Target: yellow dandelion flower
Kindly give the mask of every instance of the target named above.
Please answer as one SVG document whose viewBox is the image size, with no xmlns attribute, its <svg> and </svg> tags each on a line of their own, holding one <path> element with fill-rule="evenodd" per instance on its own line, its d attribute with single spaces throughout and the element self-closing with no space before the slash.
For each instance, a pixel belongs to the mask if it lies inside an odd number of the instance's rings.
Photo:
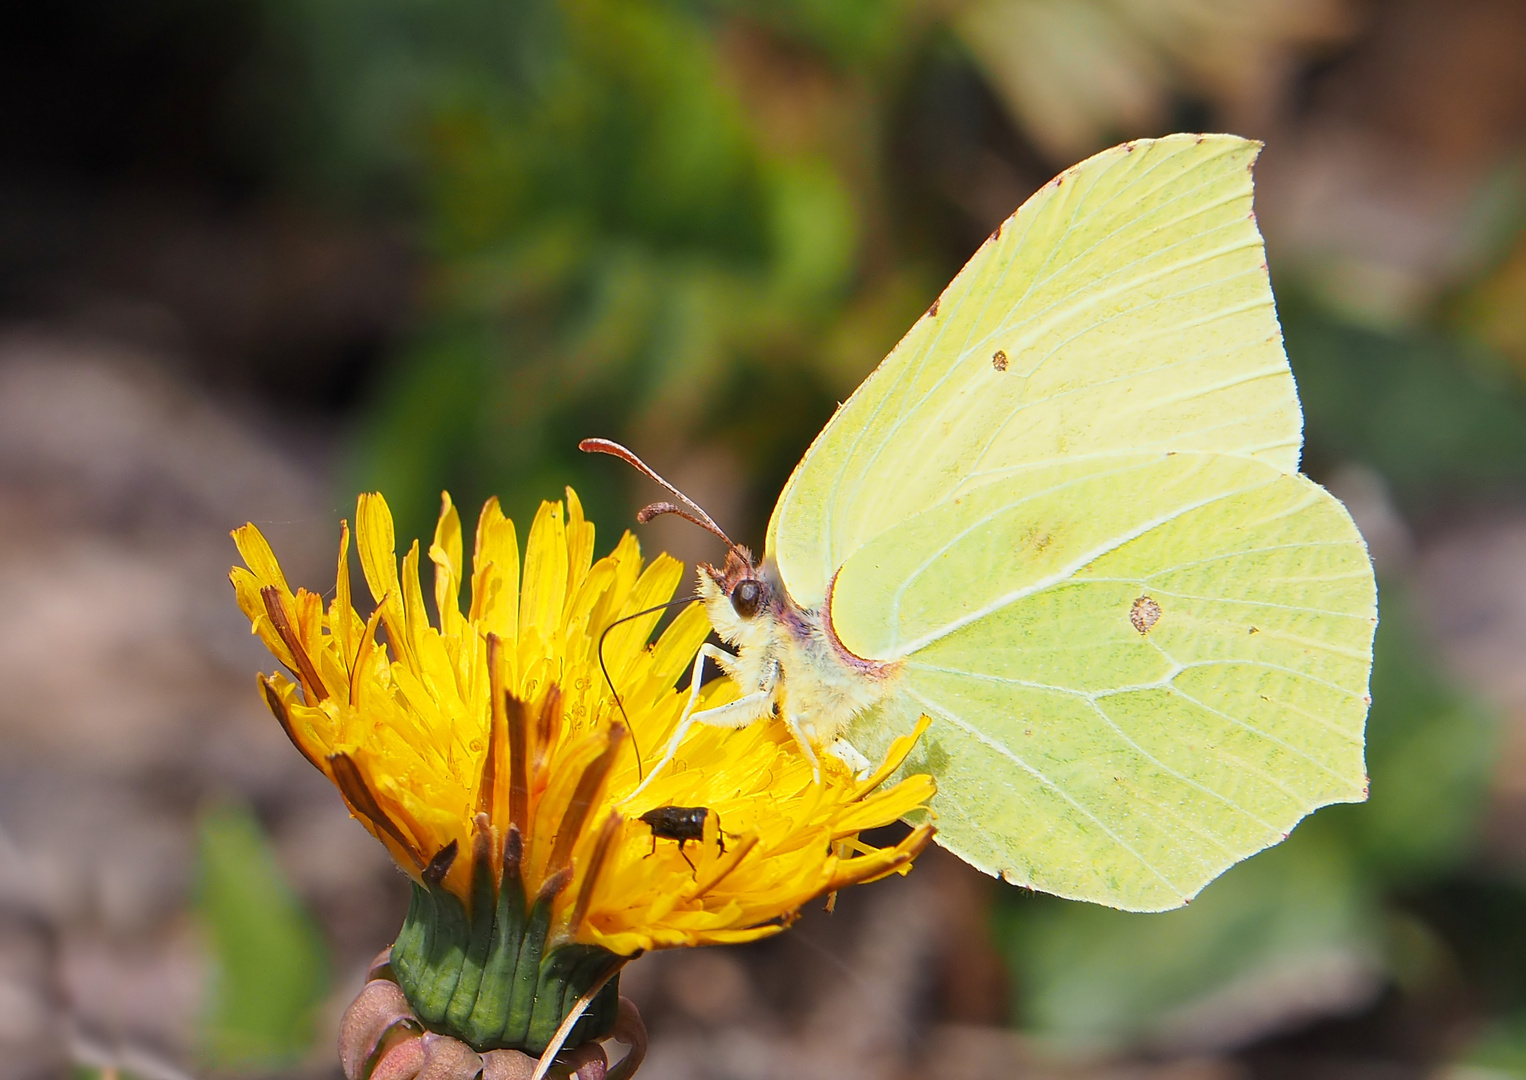
<svg viewBox="0 0 1526 1080">
<path fill-rule="evenodd" d="M 361 495 L 356 512 L 358 557 L 376 607 L 367 619 L 355 611 L 350 594 L 348 525 L 342 526 L 335 593 L 326 610 L 320 594 L 290 589 L 268 544 L 252 523 L 233 532 L 245 566 L 231 572 L 239 604 L 270 651 L 290 673 L 259 677 L 265 700 L 297 748 L 338 787 L 350 809 L 415 881 L 413 905 L 391 954 L 398 981 L 423 1022 L 483 1050 L 501 1046 L 540 1053 L 580 996 L 597 993 L 572 1036 L 595 1037 L 612 1022 L 616 997 L 611 971 L 644 949 L 749 941 L 780 931 L 811 898 L 906 869 L 932 835 L 925 824 L 890 848 L 864 846 L 856 836 L 926 805 L 934 788 L 920 775 L 886 786 L 917 736 L 899 740 L 877 773 L 862 782 L 829 755 L 817 781 L 782 722 L 734 731 L 695 726 L 672 765 L 632 798 L 651 762 L 641 756 L 667 744 L 688 696 L 674 689 L 710 629 L 701 608 L 691 604 L 649 645 L 660 611 L 682 580 L 682 564 L 663 554 L 644 567 L 636 539 L 626 532 L 611 554 L 594 562 L 594 529 L 570 488 L 565 503 L 544 502 L 531 527 L 522 568 L 515 528 L 493 499 L 478 518 L 466 614 L 458 599 L 466 574 L 460 517 L 446 495 L 428 557 L 434 565 L 435 624 L 426 613 L 416 541 L 398 566 L 391 513 L 380 495 Z M 722 704 L 738 691 L 722 678 L 703 687 L 700 707 Z"/>
</svg>

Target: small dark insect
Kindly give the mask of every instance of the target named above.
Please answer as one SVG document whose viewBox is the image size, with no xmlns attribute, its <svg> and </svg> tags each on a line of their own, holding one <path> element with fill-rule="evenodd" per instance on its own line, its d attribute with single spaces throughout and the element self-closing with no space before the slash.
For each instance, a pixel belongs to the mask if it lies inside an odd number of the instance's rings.
<svg viewBox="0 0 1526 1080">
<path fill-rule="evenodd" d="M 1003 372 L 1007 370 L 1008 364 L 1008 357 L 1004 350 L 997 350 L 992 357 L 992 364 L 994 369 L 999 372 Z"/>
<path fill-rule="evenodd" d="M 1130 620 L 1135 629 L 1141 634 L 1146 634 L 1149 630 L 1159 619 L 1163 613 L 1159 604 L 1152 598 L 1148 596 L 1142 596 L 1134 601 L 1130 614 Z"/>
<path fill-rule="evenodd" d="M 656 843 L 659 838 L 677 841 L 679 853 L 697 875 L 697 868 L 684 851 L 684 845 L 690 841 L 702 841 L 705 823 L 710 812 L 708 807 L 695 807 L 665 806 L 652 809 L 641 815 L 639 819 L 651 828 L 653 840 L 651 854 L 655 854 Z M 725 853 L 724 836 L 718 833 L 717 839 L 721 855 Z"/>
</svg>

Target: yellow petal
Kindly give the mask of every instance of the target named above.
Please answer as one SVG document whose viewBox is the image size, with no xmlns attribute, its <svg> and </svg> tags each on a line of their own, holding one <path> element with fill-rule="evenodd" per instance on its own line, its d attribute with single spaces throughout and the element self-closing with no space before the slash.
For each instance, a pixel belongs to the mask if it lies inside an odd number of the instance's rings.
<svg viewBox="0 0 1526 1080">
<path fill-rule="evenodd" d="M 557 632 L 561 625 L 568 577 L 566 536 L 561 503 L 543 502 L 532 525 L 526 549 L 522 605 L 519 613 L 521 658 L 526 659 L 527 649 L 545 650 L 561 637 Z"/>
<path fill-rule="evenodd" d="M 462 536 L 459 516 L 447 492 L 441 492 L 442 505 L 433 541 L 428 553 L 436 569 L 435 588 L 436 606 L 442 632 L 459 636 L 458 624 L 462 621 L 459 610 L 459 594 L 463 572 Z"/>
<path fill-rule="evenodd" d="M 240 556 L 261 585 L 275 585 L 286 595 L 290 595 L 291 591 L 271 548 L 256 526 L 249 522 L 231 533 Z"/>
</svg>

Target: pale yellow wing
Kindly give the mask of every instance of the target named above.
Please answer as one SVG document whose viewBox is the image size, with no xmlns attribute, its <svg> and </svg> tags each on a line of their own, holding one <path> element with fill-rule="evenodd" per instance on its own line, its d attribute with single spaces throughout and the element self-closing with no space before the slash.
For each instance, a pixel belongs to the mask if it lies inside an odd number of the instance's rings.
<svg viewBox="0 0 1526 1080">
<path fill-rule="evenodd" d="M 900 660 L 895 694 L 851 725 L 848 739 L 873 759 L 925 714 L 933 720 L 907 768 L 935 775 L 938 841 L 980 869 L 1047 892 L 1139 911 L 1180 906 L 1227 866 L 1283 838 L 1304 815 L 1326 803 L 1364 799 L 1363 731 L 1377 598 L 1365 546 L 1340 502 L 1312 482 L 1251 458 L 1214 454 L 1117 455 L 1109 469 L 1078 481 L 1055 465 L 1026 476 L 1027 488 L 995 485 L 887 531 L 850 557 L 839 578 L 832 611 L 846 644 Z"/>
<path fill-rule="evenodd" d="M 991 236 L 930 309 L 831 419 L 794 472 L 772 514 L 767 546 L 792 597 L 804 607 L 818 607 L 834 574 L 850 555 L 891 526 L 1013 472 L 1052 462 L 1080 463 L 1124 451 L 1204 451 L 1255 457 L 1285 472 L 1297 471 L 1302 419 L 1281 342 L 1261 242 L 1251 211 L 1251 166 L 1260 145 L 1228 135 L 1176 135 L 1112 148 L 1066 171 L 1031 198 Z"/>
</svg>

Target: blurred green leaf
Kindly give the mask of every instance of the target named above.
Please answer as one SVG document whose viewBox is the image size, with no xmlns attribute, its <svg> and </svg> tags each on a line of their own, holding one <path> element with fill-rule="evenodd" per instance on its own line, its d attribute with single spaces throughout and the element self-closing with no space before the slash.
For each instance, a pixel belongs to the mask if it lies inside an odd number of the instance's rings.
<svg viewBox="0 0 1526 1080">
<path fill-rule="evenodd" d="M 715 0 L 713 7 L 725 11 L 744 13 L 781 37 L 820 50 L 844 65 L 858 65 L 882 60 L 909 39 L 905 24 L 917 5 L 903 0 Z"/>
<path fill-rule="evenodd" d="M 1014 969 L 1020 1000 L 1018 1023 L 1073 1048 L 1106 1048 L 1166 1034 L 1189 1008 L 1238 983 L 1265 982 L 1264 998 L 1277 980 L 1301 969 L 1356 969 L 1373 966 L 1377 950 L 1350 859 L 1330 836 L 1302 835 L 1235 868 L 1205 889 L 1186 909 L 1155 915 L 1141 915 L 1038 897 L 1007 897 L 996 925 Z"/>
<path fill-rule="evenodd" d="M 1516 241 L 1499 254 L 1489 271 L 1447 300 L 1442 309 L 1446 321 L 1465 336 L 1492 348 L 1510 360 L 1517 375 L 1526 370 L 1526 231 L 1521 228 L 1520 221 L 1526 218 L 1526 184 L 1521 176 L 1526 172 L 1526 162 L 1516 161 L 1508 184 L 1501 185 L 1514 200 L 1508 210 L 1509 224 L 1490 231 L 1486 239 L 1502 236 L 1511 237 Z M 1506 216 L 1497 211 L 1492 217 Z"/>
<path fill-rule="evenodd" d="M 1285 291 L 1279 304 L 1287 347 L 1304 408 L 1306 435 L 1305 468 L 1316 474 L 1353 459 L 1379 470 L 1405 509 L 1415 514 L 1463 498 L 1526 489 L 1526 402 L 1517 383 L 1483 352 L 1434 333 L 1393 334 L 1350 325 Z"/>
<path fill-rule="evenodd" d="M 773 169 L 773 229 L 779 287 L 792 297 L 830 303 L 845 284 L 852 265 L 856 240 L 854 216 L 849 193 L 831 166 L 825 161 L 800 160 L 782 164 Z"/>
<path fill-rule="evenodd" d="M 1455 1067 L 1448 1075 L 1459 1080 L 1519 1080 L 1526 1077 L 1526 1014 L 1519 1014 L 1495 1021 L 1478 1035 L 1462 1058 L 1462 1068 Z"/>
<path fill-rule="evenodd" d="M 353 456 L 352 486 L 385 489 L 404 535 L 428 529 L 443 486 L 465 507 L 496 493 L 516 518 L 532 513 L 538 499 L 572 482 L 595 520 L 630 517 L 608 461 L 590 467 L 574 446 L 590 433 L 623 439 L 658 457 L 689 452 L 711 438 L 735 445 L 753 441 L 736 421 L 759 410 L 758 386 L 736 378 L 741 370 L 794 380 L 790 409 L 772 409 L 773 444 L 796 456 L 835 405 L 835 388 L 859 381 L 933 296 L 942 269 L 906 297 L 910 279 L 865 214 L 886 209 L 874 163 L 893 117 L 880 106 L 903 75 L 903 59 L 939 22 L 908 0 L 791 0 L 782 6 L 747 0 L 476 0 L 422 7 L 407 0 L 255 0 L 266 8 L 270 42 L 250 68 L 249 83 L 288 103 L 292 122 L 268 133 L 306 183 L 365 207 L 406 205 L 431 264 L 418 325 L 372 388 Z M 761 494 L 781 463 L 734 453 Z M 897 325 L 882 328 L 883 297 L 893 300 Z M 869 246 L 879 246 L 876 264 L 864 266 Z"/>
<path fill-rule="evenodd" d="M 1471 840 L 1487 799 L 1488 782 L 1499 741 L 1496 717 L 1479 702 L 1461 693 L 1436 672 L 1408 591 L 1400 581 L 1385 580 L 1380 585 L 1380 619 L 1371 684 L 1373 703 L 1367 726 L 1367 758 L 1372 790 L 1367 803 L 1335 806 L 1319 812 L 1320 825 L 1341 830 L 1366 883 L 1374 891 L 1407 888 L 1427 879 L 1433 880 L 1465 862 L 1471 854 Z"/>
<path fill-rule="evenodd" d="M 974 0 L 959 7 L 956 27 L 1014 117 L 1057 163 L 1079 159 L 1125 137 L 1161 133 L 1174 95 L 1188 94 L 1243 107 L 1275 92 L 1290 57 L 1311 47 L 1325 47 L 1349 37 L 1359 27 L 1351 6 L 1339 0 L 1307 0 L 1293 5 L 1279 0 L 1240 0 L 1232 4 L 1187 0 Z"/>
<path fill-rule="evenodd" d="M 1417 909 L 1448 945 L 1455 971 L 1467 972 L 1467 991 L 1488 1021 L 1466 1034 L 1467 1044 L 1457 1058 L 1470 1066 L 1498 1070 L 1499 1075 L 1526 1076 L 1526 917 L 1526 886 L 1500 877 L 1474 873 L 1443 882 L 1418 900 Z"/>
<path fill-rule="evenodd" d="M 326 949 L 317 928 L 283 875 L 260 824 L 246 808 L 227 805 L 204 812 L 200 822 L 197 911 L 206 932 L 216 975 L 205 1035 L 208 1058 L 220 1066 L 270 1066 L 288 1064 L 303 1055 L 313 1042 L 315 1012 L 327 993 L 329 982 Z"/>
</svg>

